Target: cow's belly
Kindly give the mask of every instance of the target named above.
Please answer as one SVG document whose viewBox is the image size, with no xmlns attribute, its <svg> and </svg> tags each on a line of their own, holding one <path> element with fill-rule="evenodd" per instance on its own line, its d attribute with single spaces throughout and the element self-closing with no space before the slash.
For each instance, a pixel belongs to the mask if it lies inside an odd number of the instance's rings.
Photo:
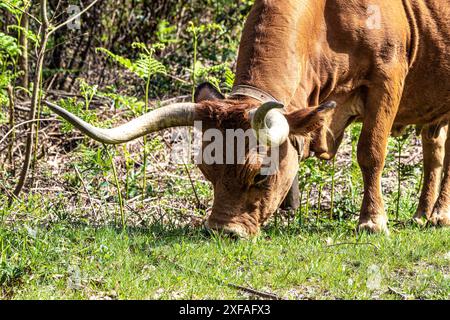
<svg viewBox="0 0 450 320">
<path fill-rule="evenodd" d="M 419 28 L 419 45 L 416 58 L 408 73 L 396 122 L 407 124 L 428 124 L 431 122 L 439 122 L 444 119 L 450 117 L 450 52 L 449 48 L 450 26 L 448 22 L 448 14 L 450 10 L 438 0 L 431 0 L 426 2 L 428 3 L 428 10 L 425 5 L 425 1 L 413 1 L 417 21 Z"/>
<path fill-rule="evenodd" d="M 407 79 L 395 123 L 403 125 L 417 124 L 421 125 L 440 122 L 446 119 L 450 121 L 450 74 L 447 75 L 437 70 L 434 74 L 430 72 L 428 77 L 424 75 L 420 81 L 414 79 Z"/>
<path fill-rule="evenodd" d="M 436 101 L 424 102 L 417 105 L 417 100 L 405 98 L 400 105 L 394 124 L 399 125 L 423 125 L 430 124 L 439 123 L 446 120 L 450 120 L 450 103 L 448 102 L 444 104 L 440 101 Z"/>
</svg>

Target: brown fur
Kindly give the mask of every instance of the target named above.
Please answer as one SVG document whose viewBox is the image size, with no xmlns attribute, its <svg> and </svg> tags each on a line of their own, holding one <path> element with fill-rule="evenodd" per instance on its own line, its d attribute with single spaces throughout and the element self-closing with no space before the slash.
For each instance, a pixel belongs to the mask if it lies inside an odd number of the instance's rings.
<svg viewBox="0 0 450 320">
<path fill-rule="evenodd" d="M 381 191 L 381 177 L 386 154 L 388 136 L 396 129 L 409 125 L 430 126 L 450 120 L 450 19 L 450 6 L 442 0 L 256 0 L 245 24 L 240 46 L 235 85 L 251 85 L 267 92 L 283 103 L 293 133 L 303 134 L 321 124 L 316 122 L 305 127 L 304 112 L 299 110 L 330 100 L 337 101 L 338 107 L 323 120 L 325 125 L 316 132 L 311 147 L 320 158 L 327 159 L 334 157 L 346 127 L 355 119 L 362 120 L 363 127 L 358 146 L 358 159 L 364 178 L 364 198 L 361 210 L 359 228 L 371 231 L 387 231 L 387 221 Z M 274 179 L 282 178 L 280 183 L 271 183 L 271 192 L 242 193 L 234 175 L 220 167 L 209 173 L 215 176 L 215 199 L 212 218 L 217 220 L 214 226 L 224 226 L 231 215 L 235 225 L 244 225 L 251 234 L 256 231 L 254 224 L 263 222 L 279 205 L 296 173 L 297 159 L 292 144 L 286 143 L 278 174 Z M 450 140 L 448 139 L 443 166 L 444 178 L 430 220 L 446 225 L 450 218 Z M 231 107 L 220 106 L 220 116 L 215 116 L 215 104 L 209 105 L 209 118 L 238 127 L 246 124 L 232 115 L 247 107 L 225 101 Z M 369 28 L 370 10 L 375 5 L 381 15 L 380 28 Z M 425 167 L 438 166 L 427 150 L 435 148 L 425 146 Z M 432 169 L 428 181 L 440 180 Z M 437 192 L 432 190 L 427 200 L 433 202 Z"/>
<path fill-rule="evenodd" d="M 207 100 L 202 102 L 196 111 L 196 118 L 209 126 L 224 129 L 230 129 L 241 128 L 245 130 L 250 128 L 250 124 L 248 115 L 248 111 L 257 107 L 259 104 L 253 101 L 220 100 L 215 101 Z"/>
<path fill-rule="evenodd" d="M 290 133 L 294 135 L 309 137 L 310 133 L 315 131 L 323 126 L 324 122 L 324 116 L 322 113 L 318 112 L 318 108 L 304 108 L 291 113 L 286 115 L 290 128 Z"/>
<path fill-rule="evenodd" d="M 285 198 L 291 186 L 297 170 L 297 165 L 293 166 L 289 164 L 298 162 L 298 156 L 293 143 L 289 140 L 280 147 L 280 169 L 275 175 L 266 177 L 260 176 L 261 166 L 261 160 L 255 150 L 249 150 L 248 144 L 245 151 L 247 161 L 243 164 L 199 164 L 199 168 L 214 187 L 214 202 L 211 214 L 207 223 L 210 229 L 218 229 L 245 236 L 257 233 L 261 224 L 269 218 Z M 220 129 L 224 135 L 226 129 L 241 129 L 246 130 L 251 128 L 248 112 L 261 104 L 253 100 L 245 98 L 237 100 L 217 100 L 213 98 L 216 94 L 212 92 L 209 100 L 201 101 L 196 113 L 196 119 L 202 121 L 204 131 L 211 128 Z M 293 134 L 308 135 L 311 129 L 318 127 L 323 118 L 315 109 L 305 110 L 297 113 L 289 122 L 296 125 L 299 130 Z M 224 145 L 224 155 L 227 148 L 235 148 L 235 145 Z M 203 91 L 202 96 L 208 100 L 208 95 Z M 249 161 L 257 157 L 255 162 Z M 204 149 L 208 143 L 204 143 Z"/>
<path fill-rule="evenodd" d="M 371 231 L 387 231 L 385 211 L 381 193 L 381 175 L 384 164 L 388 137 L 392 128 L 414 124 L 419 125 L 434 125 L 450 119 L 450 92 L 449 88 L 450 70 L 450 20 L 450 8 L 445 1 L 433 0 L 257 0 L 246 24 L 241 44 L 236 83 L 252 85 L 266 91 L 285 103 L 290 112 L 328 100 L 335 100 L 339 105 L 325 122 L 328 127 L 318 131 L 312 148 L 320 158 L 329 159 L 334 156 L 342 138 L 344 130 L 355 118 L 361 119 L 363 127 L 359 143 L 358 160 L 363 173 L 365 189 L 359 228 Z M 375 6 L 381 10 L 381 28 L 368 29 L 369 6 Z M 448 210 L 434 210 L 445 217 L 446 222 L 450 216 Z M 449 194 L 445 178 L 440 194 Z"/>
</svg>

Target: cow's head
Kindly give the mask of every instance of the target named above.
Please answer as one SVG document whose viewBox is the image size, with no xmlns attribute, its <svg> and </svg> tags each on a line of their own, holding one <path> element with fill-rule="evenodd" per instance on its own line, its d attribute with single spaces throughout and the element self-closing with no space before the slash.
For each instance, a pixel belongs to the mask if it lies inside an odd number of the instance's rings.
<svg viewBox="0 0 450 320">
<path fill-rule="evenodd" d="M 200 123 L 203 134 L 201 159 L 197 159 L 199 169 L 212 184 L 214 189 L 214 200 L 211 213 L 205 224 L 208 229 L 220 231 L 240 237 L 246 237 L 256 234 L 261 226 L 278 208 L 286 196 L 298 170 L 298 150 L 290 138 L 295 138 L 307 141 L 309 133 L 315 131 L 322 125 L 325 115 L 334 107 L 334 103 L 325 104 L 318 107 L 303 109 L 286 115 L 280 111 L 281 105 L 277 103 L 262 104 L 251 98 L 233 99 L 226 99 L 211 86 L 203 85 L 195 93 L 196 102 L 175 104 L 156 109 L 121 126 L 111 129 L 105 129 L 94 127 L 54 104 L 46 102 L 47 106 L 92 138 L 103 143 L 112 144 L 123 143 L 150 133 L 171 127 L 192 126 Z M 249 132 L 257 137 L 259 142 L 255 145 L 251 143 Z M 220 132 L 224 140 L 222 144 L 216 142 Z M 300 152 L 307 152 L 304 147 Z"/>
</svg>

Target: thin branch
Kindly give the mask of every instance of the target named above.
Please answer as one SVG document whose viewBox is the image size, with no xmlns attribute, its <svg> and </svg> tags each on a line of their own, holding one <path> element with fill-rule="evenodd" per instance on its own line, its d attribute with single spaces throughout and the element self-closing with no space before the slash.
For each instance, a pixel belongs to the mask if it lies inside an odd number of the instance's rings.
<svg viewBox="0 0 450 320">
<path fill-rule="evenodd" d="M 184 163 L 183 162 L 184 168 L 187 174 L 195 197 L 197 202 L 197 209 L 201 209 L 204 207 L 197 193 L 197 191 L 190 173 L 190 171 L 186 164 Z"/>
<path fill-rule="evenodd" d="M 52 28 L 49 32 L 49 36 L 64 26 L 72 22 L 77 19 L 86 12 L 98 2 L 98 0 L 94 0 L 91 4 L 88 5 L 85 9 L 81 11 L 77 14 L 73 16 L 64 22 Z"/>
<path fill-rule="evenodd" d="M 191 176 L 190 171 L 186 163 L 185 164 L 183 160 L 183 166 L 186 173 L 188 177 L 188 179 L 191 185 L 194 195 L 196 199 L 197 205 L 197 209 L 201 209 L 204 208 L 204 207 L 198 195 L 197 191 L 195 187 L 194 181 Z M 169 149 L 173 149 L 172 148 L 164 139 L 164 142 Z"/>
<path fill-rule="evenodd" d="M 47 121 L 60 121 L 59 119 L 55 118 L 45 118 L 41 119 L 34 119 L 25 121 L 18 124 L 11 128 L 0 141 L 0 145 L 4 142 L 9 135 L 17 128 L 26 124 L 34 122 Z"/>
<path fill-rule="evenodd" d="M 59 0 L 54 10 L 53 10 L 55 13 L 58 12 L 59 9 L 61 5 L 62 1 L 60 0 Z M 53 20 L 55 19 L 55 16 L 54 16 L 50 19 Z"/>
<path fill-rule="evenodd" d="M 15 199 L 15 200 L 20 202 L 21 204 L 22 202 L 22 201 L 12 193 L 9 191 L 7 187 L 3 184 L 1 180 L 0 181 L 0 185 L 8 195 L 11 199 Z"/>
</svg>

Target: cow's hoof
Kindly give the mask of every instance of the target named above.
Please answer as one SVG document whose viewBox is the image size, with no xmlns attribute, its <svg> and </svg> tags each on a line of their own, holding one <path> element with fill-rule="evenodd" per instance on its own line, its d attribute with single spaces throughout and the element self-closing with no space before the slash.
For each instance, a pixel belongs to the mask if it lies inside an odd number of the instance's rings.
<svg viewBox="0 0 450 320">
<path fill-rule="evenodd" d="M 438 209 L 435 209 L 432 215 L 429 220 L 434 226 L 450 227 L 450 210 L 442 211 Z"/>
<path fill-rule="evenodd" d="M 412 220 L 413 223 L 421 227 L 425 226 L 427 222 L 427 220 L 419 217 L 413 217 Z"/>
<path fill-rule="evenodd" d="M 413 223 L 414 223 L 420 226 L 425 226 L 427 222 L 427 216 L 426 212 L 422 211 L 417 211 L 415 215 L 414 215 L 412 219 Z"/>
<path fill-rule="evenodd" d="M 387 225 L 387 219 L 384 217 L 379 217 L 375 219 L 373 218 L 364 219 L 360 219 L 360 221 L 358 227 L 358 232 L 367 232 L 372 234 L 379 233 L 383 233 L 387 235 L 389 235 L 389 231 Z"/>
</svg>

